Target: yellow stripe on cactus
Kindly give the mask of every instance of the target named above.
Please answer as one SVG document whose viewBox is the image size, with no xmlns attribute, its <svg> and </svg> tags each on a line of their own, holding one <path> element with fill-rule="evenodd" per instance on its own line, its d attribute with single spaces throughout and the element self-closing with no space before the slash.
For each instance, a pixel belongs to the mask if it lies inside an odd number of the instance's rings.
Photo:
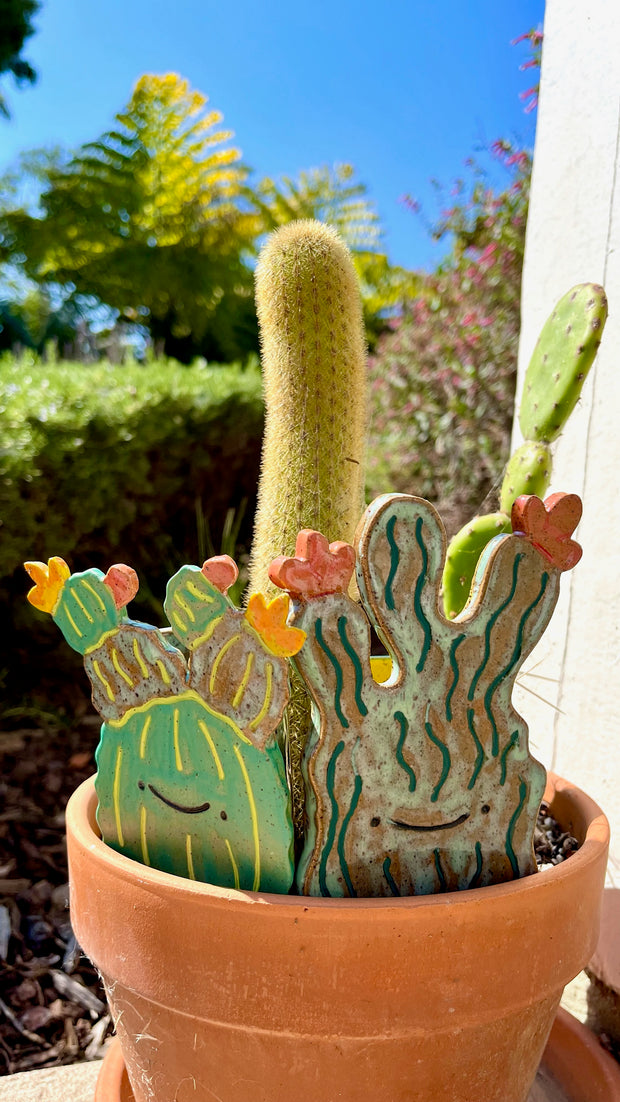
<svg viewBox="0 0 620 1102">
<path fill-rule="evenodd" d="M 257 810 L 249 774 L 241 752 L 238 745 L 234 744 L 233 749 L 238 760 L 243 776 L 247 794 L 250 811 L 252 826 L 255 856 L 254 865 L 254 878 L 252 890 L 258 891 L 260 883 L 260 845 Z"/>
<path fill-rule="evenodd" d="M 224 771 L 212 737 L 205 723 L 200 720 L 198 725 L 205 737 L 211 751 L 217 770 L 219 780 L 223 781 L 225 777 Z"/>
<path fill-rule="evenodd" d="M 193 861 L 192 850 L 192 842 L 190 834 L 186 834 L 186 854 L 188 873 L 189 878 L 193 880 L 196 879 Z"/>
<path fill-rule="evenodd" d="M 35 607 L 42 611 L 52 614 L 58 604 L 63 587 L 70 574 L 69 566 L 59 557 L 53 557 L 48 560 L 48 565 L 38 561 L 29 561 L 24 564 L 25 569 L 35 583 L 34 587 L 27 593 L 27 600 Z"/>
<path fill-rule="evenodd" d="M 142 804 L 140 808 L 140 834 L 141 850 L 143 863 L 147 866 L 151 864 L 148 850 L 146 829 L 147 817 L 146 807 Z"/>
<path fill-rule="evenodd" d="M 282 657 L 291 657 L 299 652 L 306 638 L 306 633 L 301 629 L 288 626 L 286 622 L 289 609 L 289 597 L 285 594 L 276 597 L 268 603 L 260 592 L 250 596 L 244 615 L 247 621 L 260 637 L 264 645 L 272 654 Z"/>
<path fill-rule="evenodd" d="M 227 848 L 233 871 L 235 889 L 240 889 L 240 882 L 238 866 L 233 853 L 231 845 L 228 839 L 225 839 L 225 843 Z"/>
<path fill-rule="evenodd" d="M 243 697 L 248 684 L 254 659 L 254 654 L 251 650 L 247 656 L 245 668 L 242 678 L 232 702 L 234 708 L 238 707 Z"/>
<path fill-rule="evenodd" d="M 271 662 L 266 662 L 265 667 L 266 687 L 264 701 L 260 710 L 250 724 L 250 729 L 255 730 L 265 717 L 271 702 L 273 673 L 273 668 Z"/>
</svg>

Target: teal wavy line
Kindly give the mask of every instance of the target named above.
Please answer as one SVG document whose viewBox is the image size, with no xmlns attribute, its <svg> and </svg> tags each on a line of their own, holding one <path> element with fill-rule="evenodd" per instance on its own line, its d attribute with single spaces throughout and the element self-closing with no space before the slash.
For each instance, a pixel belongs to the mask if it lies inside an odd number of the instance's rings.
<svg viewBox="0 0 620 1102">
<path fill-rule="evenodd" d="M 396 756 L 398 763 L 409 775 L 409 792 L 415 792 L 417 782 L 414 770 L 404 758 L 402 751 L 403 745 L 408 732 L 408 722 L 406 716 L 400 711 L 394 712 L 394 718 L 399 724 L 401 729 L 396 750 Z"/>
<path fill-rule="evenodd" d="M 357 893 L 354 888 L 351 879 L 344 851 L 346 832 L 350 821 L 355 812 L 362 789 L 362 779 L 360 775 L 356 773 L 353 794 L 349 808 L 345 817 L 338 837 L 337 850 L 339 858 L 340 867 L 344 877 L 350 897 L 355 897 Z"/>
<path fill-rule="evenodd" d="M 518 567 L 521 560 L 524 557 L 522 552 L 516 555 L 513 566 L 513 577 L 511 589 L 509 595 L 503 603 L 490 618 L 485 629 L 485 650 L 483 659 L 475 674 L 470 687 L 468 695 L 468 699 L 472 701 L 478 681 L 487 663 L 490 655 L 490 634 L 495 623 L 499 617 L 512 601 L 516 590 L 518 574 Z"/>
<path fill-rule="evenodd" d="M 436 848 L 433 852 L 435 867 L 440 883 L 440 891 L 446 891 L 447 887 L 447 883 L 445 874 L 441 864 L 440 853 L 439 848 Z"/>
<path fill-rule="evenodd" d="M 500 756 L 501 767 L 500 786 L 504 786 L 506 779 L 507 765 L 506 758 L 511 749 L 518 743 L 519 735 L 518 730 L 515 730 Z"/>
<path fill-rule="evenodd" d="M 341 698 L 343 686 L 343 674 L 342 669 L 337 659 L 324 640 L 322 630 L 322 619 L 318 617 L 315 623 L 315 634 L 318 644 L 324 652 L 334 668 L 336 679 L 336 685 L 334 705 L 336 714 L 343 728 L 348 728 L 349 724 L 342 711 L 341 704 Z"/>
<path fill-rule="evenodd" d="M 334 749 L 327 768 L 326 777 L 326 785 L 331 804 L 331 817 L 326 840 L 324 845 L 319 868 L 319 885 L 322 896 L 330 896 L 326 880 L 326 873 L 327 863 L 334 841 L 339 810 L 334 793 L 335 771 L 338 758 L 345 748 L 345 743 L 341 740 Z"/>
<path fill-rule="evenodd" d="M 391 858 L 388 854 L 383 863 L 383 872 L 393 896 L 400 896 L 400 892 L 398 887 L 390 872 Z"/>
<path fill-rule="evenodd" d="M 513 846 L 513 839 L 515 827 L 523 809 L 527 795 L 528 789 L 527 783 L 519 776 L 520 783 L 519 790 L 519 803 L 510 820 L 506 836 L 506 852 L 512 868 L 514 879 L 519 878 L 520 874 L 518 863 Z"/>
<path fill-rule="evenodd" d="M 393 582 L 398 568 L 400 555 L 398 546 L 394 537 L 394 530 L 397 518 L 394 514 L 386 524 L 386 534 L 390 548 L 390 571 L 385 586 L 385 599 L 386 607 L 392 612 L 395 608 L 395 604 L 392 589 Z"/>
<path fill-rule="evenodd" d="M 368 714 L 368 709 L 363 700 L 361 693 L 364 679 L 362 666 L 358 655 L 349 641 L 346 634 L 347 620 L 346 616 L 343 615 L 338 618 L 338 633 L 344 648 L 350 659 L 354 668 L 355 682 L 355 699 L 360 715 L 365 716 Z"/>
<path fill-rule="evenodd" d="M 464 632 L 454 640 L 450 649 L 449 660 L 454 675 L 452 683 L 446 697 L 446 718 L 450 723 L 452 720 L 451 699 L 459 679 L 460 672 L 458 664 L 456 660 L 456 651 L 461 642 L 466 638 Z"/>
<path fill-rule="evenodd" d="M 434 734 L 431 724 L 426 720 L 425 725 L 426 732 L 431 741 L 441 750 L 443 761 L 443 769 L 438 783 L 431 796 L 431 802 L 436 802 L 440 791 L 448 776 L 451 765 L 451 760 L 450 753 L 447 746 Z"/>
<path fill-rule="evenodd" d="M 509 674 L 521 656 L 523 637 L 526 622 L 532 612 L 540 602 L 545 592 L 549 578 L 545 571 L 542 575 L 540 591 L 536 598 L 524 612 L 520 621 L 513 653 L 507 665 L 491 682 L 484 696 L 484 706 L 491 723 L 493 732 L 492 753 L 495 758 L 499 752 L 499 735 L 491 704 L 491 698 L 499 685 Z"/>
<path fill-rule="evenodd" d="M 482 871 L 482 850 L 480 841 L 477 841 L 475 846 L 476 860 L 476 871 L 469 884 L 468 883 L 468 888 L 474 888 L 478 886 Z"/>
<path fill-rule="evenodd" d="M 468 784 L 468 791 L 473 788 L 486 757 L 482 744 L 476 733 L 474 726 L 474 709 L 470 708 L 467 712 L 467 717 L 469 729 L 477 748 L 477 756 L 472 775 Z"/>
<path fill-rule="evenodd" d="M 427 579 L 428 553 L 422 538 L 423 518 L 418 516 L 415 528 L 416 539 L 422 555 L 422 570 L 416 583 L 414 594 L 414 609 L 419 622 L 424 631 L 424 645 L 416 669 L 418 673 L 422 671 L 431 645 L 432 633 L 430 624 L 424 613 L 421 603 L 421 594 Z"/>
</svg>

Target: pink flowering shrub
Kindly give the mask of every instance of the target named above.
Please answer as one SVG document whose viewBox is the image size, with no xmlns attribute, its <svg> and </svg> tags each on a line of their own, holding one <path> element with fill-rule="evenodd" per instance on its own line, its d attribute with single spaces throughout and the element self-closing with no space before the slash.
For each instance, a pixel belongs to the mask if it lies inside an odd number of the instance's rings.
<svg viewBox="0 0 620 1102">
<path fill-rule="evenodd" d="M 472 515 L 495 487 L 507 458 L 512 424 L 520 314 L 520 291 L 531 165 L 530 154 L 499 140 L 489 150 L 510 175 L 505 190 L 491 190 L 480 167 L 470 161 L 473 178 L 467 191 L 461 181 L 455 205 L 443 214 L 434 236 L 454 235 L 451 257 L 435 272 L 425 277 L 421 294 L 407 304 L 401 316 L 392 320 L 390 329 L 380 340 L 370 363 L 371 423 L 367 484 L 370 495 L 391 490 L 419 494 L 436 503 L 452 529 Z"/>
</svg>

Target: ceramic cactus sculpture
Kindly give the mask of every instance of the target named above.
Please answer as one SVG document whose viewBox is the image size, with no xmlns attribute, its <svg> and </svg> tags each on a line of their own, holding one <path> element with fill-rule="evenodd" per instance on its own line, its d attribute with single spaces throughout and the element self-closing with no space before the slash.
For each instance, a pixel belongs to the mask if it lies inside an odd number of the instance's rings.
<svg viewBox="0 0 620 1102">
<path fill-rule="evenodd" d="M 27 596 L 34 606 L 50 613 L 70 645 L 83 656 L 95 707 L 104 719 L 97 755 L 98 822 L 105 842 L 129 856 L 161 870 L 230 887 L 287 892 L 293 879 L 290 803 L 282 754 L 273 736 L 287 699 L 287 658 L 303 644 L 304 632 L 286 625 L 287 597 L 268 604 L 258 594 L 244 612 L 233 607 L 225 594 L 238 575 L 233 560 L 224 555 L 207 561 L 202 568 L 185 566 L 169 581 L 165 606 L 175 638 L 188 653 L 188 658 L 156 628 L 128 619 L 124 608 L 139 589 L 135 571 L 123 565 L 113 566 L 105 576 L 96 568 L 72 575 L 61 558 L 25 564 L 36 585 Z"/>
<path fill-rule="evenodd" d="M 511 504 L 522 494 L 544 495 L 550 483 L 552 466 L 551 444 L 559 436 L 578 400 L 586 377 L 596 357 L 608 311 L 607 299 L 603 288 L 595 284 L 584 284 L 571 289 L 558 303 L 542 329 L 526 373 L 519 417 L 520 427 L 525 441 L 513 454 L 506 467 L 500 494 L 500 511 L 475 517 L 451 540 L 447 554 L 442 586 L 445 613 L 449 617 L 457 616 L 466 603 L 479 556 L 492 538 L 510 530 Z"/>
<path fill-rule="evenodd" d="M 308 788 L 309 828 L 297 878 L 300 892 L 328 896 L 393 896 L 437 892 L 487 885 L 534 872 L 533 831 L 545 781 L 545 769 L 529 755 L 527 726 L 511 705 L 511 694 L 517 671 L 545 629 L 557 600 L 560 572 L 574 565 L 582 551 L 570 537 L 582 513 L 576 495 L 556 495 L 544 504 L 535 497 L 520 497 L 512 510 L 514 532 L 490 542 L 479 563 L 470 602 L 460 618 L 449 622 L 440 611 L 440 587 L 445 554 L 445 532 L 434 507 L 421 499 L 395 494 L 380 497 L 367 509 L 356 535 L 356 550 L 311 531 L 300 532 L 295 557 L 278 557 L 270 568 L 273 581 L 292 595 L 291 623 L 307 632 L 307 641 L 295 660 L 313 700 L 313 730 L 303 759 Z M 372 676 L 370 655 L 371 622 L 391 657 L 391 676 L 381 685 Z M 355 562 L 363 608 L 349 598 L 347 590 Z"/>
</svg>

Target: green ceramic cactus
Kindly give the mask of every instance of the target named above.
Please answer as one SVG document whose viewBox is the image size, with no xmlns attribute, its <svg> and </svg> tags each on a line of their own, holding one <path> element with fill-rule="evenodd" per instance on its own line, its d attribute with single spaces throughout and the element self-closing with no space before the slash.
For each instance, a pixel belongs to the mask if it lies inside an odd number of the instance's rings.
<svg viewBox="0 0 620 1102">
<path fill-rule="evenodd" d="M 225 593 L 238 574 L 235 564 L 224 555 L 197 567 L 184 567 L 170 580 L 165 606 L 175 638 L 189 651 L 189 659 L 158 629 L 128 619 L 124 607 L 137 591 L 136 572 L 119 564 L 104 575 L 95 569 L 72 575 L 62 559 L 26 565 L 36 584 L 28 597 L 36 607 L 51 613 L 70 645 L 83 655 L 95 706 L 104 720 L 97 755 L 98 822 L 105 842 L 126 855 L 164 871 L 233 888 L 287 892 L 293 877 L 293 834 L 284 761 L 274 736 L 288 695 L 286 658 L 303 643 L 303 632 L 285 625 L 289 601 L 278 598 L 270 606 L 257 594 L 244 612 L 233 607 Z"/>
<path fill-rule="evenodd" d="M 525 442 L 512 456 L 505 469 L 500 495 L 500 511 L 489 516 L 475 516 L 451 541 L 447 554 L 442 587 L 445 613 L 450 618 L 459 615 L 468 598 L 479 555 L 488 541 L 500 530 L 509 531 L 511 505 L 522 494 L 544 495 L 550 483 L 552 466 L 550 445 L 561 432 L 577 402 L 585 380 L 597 353 L 608 312 L 607 299 L 603 288 L 595 284 L 584 284 L 571 289 L 558 303 L 542 329 L 525 376 L 519 421 Z"/>
</svg>

